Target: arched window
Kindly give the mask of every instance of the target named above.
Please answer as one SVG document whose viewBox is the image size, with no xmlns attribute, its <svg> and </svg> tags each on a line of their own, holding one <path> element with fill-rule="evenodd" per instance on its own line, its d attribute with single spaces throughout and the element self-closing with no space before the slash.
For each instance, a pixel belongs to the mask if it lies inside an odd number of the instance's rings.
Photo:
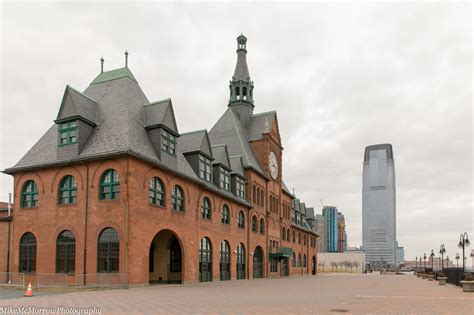
<svg viewBox="0 0 474 315">
<path fill-rule="evenodd" d="M 286 238 L 286 232 L 284 226 L 282 229 L 282 240 L 285 240 Z"/>
<path fill-rule="evenodd" d="M 245 246 L 241 243 L 239 243 L 237 247 L 237 261 L 236 259 L 237 265 L 237 279 L 245 279 L 246 277 L 246 267 L 245 269 L 246 261 Z"/>
<path fill-rule="evenodd" d="M 210 241 L 207 237 L 203 237 L 200 242 L 199 255 L 199 282 L 205 282 L 212 281 L 212 249 Z"/>
<path fill-rule="evenodd" d="M 261 205 L 261 203 L 260 196 L 261 198 L 260 192 L 260 188 L 257 187 L 257 204 L 260 205 Z"/>
<path fill-rule="evenodd" d="M 293 251 L 292 262 L 292 267 L 295 268 L 296 266 L 296 256 L 294 252 Z"/>
<path fill-rule="evenodd" d="M 230 216 L 229 209 L 227 205 L 224 205 L 222 211 L 221 215 L 221 219 L 223 224 L 230 224 Z"/>
<path fill-rule="evenodd" d="M 252 202 L 253 200 L 253 203 L 256 203 L 257 200 L 256 195 L 256 189 L 255 184 L 252 189 L 253 198 Z"/>
<path fill-rule="evenodd" d="M 243 93 L 243 99 L 246 100 L 247 98 L 247 88 L 245 87 L 243 87 L 242 91 L 243 91 L 242 95 Z"/>
<path fill-rule="evenodd" d="M 220 280 L 222 281 L 226 280 L 230 280 L 230 250 L 229 243 L 225 240 L 224 239 L 221 243 L 220 252 Z"/>
<path fill-rule="evenodd" d="M 298 267 L 301 267 L 301 254 L 298 254 Z"/>
<path fill-rule="evenodd" d="M 260 220 L 260 233 L 263 234 L 265 233 L 265 229 L 264 222 L 263 218 L 261 219 Z"/>
<path fill-rule="evenodd" d="M 37 247 L 36 239 L 33 233 L 27 232 L 23 234 L 20 240 L 19 251 L 19 272 L 27 273 L 36 271 L 36 245 Z"/>
<path fill-rule="evenodd" d="M 257 220 L 256 216 L 253 216 L 252 219 L 252 230 L 253 232 L 257 232 Z"/>
<path fill-rule="evenodd" d="M 209 219 L 211 219 L 211 205 L 210 200 L 206 197 L 203 198 L 202 207 L 202 218 Z"/>
<path fill-rule="evenodd" d="M 303 266 L 305 269 L 307 265 L 306 258 L 306 254 L 304 254 L 303 259 Z"/>
<path fill-rule="evenodd" d="M 243 211 L 239 211 L 238 218 L 238 227 L 241 228 L 245 228 L 245 217 Z"/>
<path fill-rule="evenodd" d="M 306 235 L 303 235 L 303 242 L 305 246 L 306 244 Z"/>
<path fill-rule="evenodd" d="M 238 86 L 236 87 L 235 88 L 235 94 L 237 99 L 240 99 L 240 90 Z"/>
<path fill-rule="evenodd" d="M 157 205 L 163 207 L 165 206 L 165 192 L 164 185 L 161 179 L 157 177 L 153 177 L 150 181 L 149 196 L 149 200 L 150 204 Z"/>
<path fill-rule="evenodd" d="M 120 243 L 118 233 L 112 228 L 105 228 L 101 233 L 98 240 L 98 272 L 119 272 L 119 255 L 120 249 L 119 245 Z"/>
<path fill-rule="evenodd" d="M 60 183 L 58 197 L 58 203 L 61 204 L 71 204 L 76 203 L 77 193 L 77 186 L 75 178 L 72 176 L 68 175 L 63 178 Z"/>
<path fill-rule="evenodd" d="M 295 242 L 295 232 L 293 229 L 292 234 L 292 240 L 294 244 Z"/>
<path fill-rule="evenodd" d="M 261 194 L 260 198 L 261 202 L 261 206 L 264 206 L 264 193 L 263 188 L 260 193 Z"/>
<path fill-rule="evenodd" d="M 172 190 L 171 200 L 172 208 L 172 209 L 177 211 L 184 212 L 184 194 L 180 186 L 176 185 L 175 185 Z"/>
<path fill-rule="evenodd" d="M 120 180 L 118 172 L 113 169 L 107 169 L 102 175 L 100 181 L 100 200 L 104 200 L 109 199 L 109 200 L 118 199 L 120 195 Z"/>
<path fill-rule="evenodd" d="M 287 229 L 287 241 L 290 242 L 290 229 Z"/>
<path fill-rule="evenodd" d="M 38 202 L 38 191 L 36 183 L 32 180 L 29 180 L 23 185 L 22 192 L 21 206 L 24 208 L 33 207 L 37 206 Z"/>
<path fill-rule="evenodd" d="M 270 208 L 270 212 L 273 212 L 273 196 L 270 196 L 269 206 Z"/>
<path fill-rule="evenodd" d="M 301 244 L 301 234 L 299 231 L 298 236 L 298 243 Z"/>
<path fill-rule="evenodd" d="M 73 233 L 69 230 L 65 230 L 58 235 L 56 246 L 56 273 L 75 273 L 75 238 Z"/>
</svg>

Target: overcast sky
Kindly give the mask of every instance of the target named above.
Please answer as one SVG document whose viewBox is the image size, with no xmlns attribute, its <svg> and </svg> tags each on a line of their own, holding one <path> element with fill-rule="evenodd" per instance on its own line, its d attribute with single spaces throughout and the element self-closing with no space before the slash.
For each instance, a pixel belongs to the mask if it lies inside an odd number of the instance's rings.
<svg viewBox="0 0 474 315">
<path fill-rule="evenodd" d="M 277 110 L 284 150 L 283 175 L 286 182 L 306 204 L 321 212 L 321 203 L 335 205 L 345 214 L 349 246 L 360 246 L 362 241 L 362 165 L 365 145 L 391 143 L 394 149 L 397 193 L 397 240 L 405 249 L 406 259 L 412 259 L 445 243 L 448 255 L 454 259 L 460 232 L 468 231 L 473 241 L 472 72 L 472 8 L 470 4 L 319 3 L 315 4 L 165 4 L 143 3 L 137 5 L 112 3 L 92 4 L 7 4 L 3 3 L 1 17 L 1 169 L 13 166 L 52 124 L 57 114 L 66 83 L 83 91 L 100 71 L 99 57 L 104 56 L 106 71 L 123 66 L 125 49 L 129 50 L 129 66 L 150 101 L 171 97 L 180 132 L 211 127 L 227 108 L 228 87 L 236 62 L 236 36 L 243 32 L 247 37 L 248 62 L 251 76 L 255 83 L 255 112 Z M 5 201 L 13 188 L 10 175 L 0 174 L 0 199 Z"/>
</svg>

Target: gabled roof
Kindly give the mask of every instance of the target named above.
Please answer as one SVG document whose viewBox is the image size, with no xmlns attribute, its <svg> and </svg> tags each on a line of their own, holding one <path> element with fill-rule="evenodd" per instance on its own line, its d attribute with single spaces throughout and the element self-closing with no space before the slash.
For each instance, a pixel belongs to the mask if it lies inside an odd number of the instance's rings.
<svg viewBox="0 0 474 315">
<path fill-rule="evenodd" d="M 176 122 L 172 104 L 171 99 L 166 99 L 155 102 L 147 104 L 144 107 L 145 124 L 144 125 L 147 129 L 160 126 L 164 126 L 165 127 L 176 134 L 178 134 L 178 130 Z"/>
<path fill-rule="evenodd" d="M 271 132 L 271 129 L 276 117 L 276 111 L 271 111 L 269 112 L 261 113 L 253 115 L 251 117 L 248 129 L 248 138 L 250 141 L 262 139 L 262 134 Z"/>
<path fill-rule="evenodd" d="M 219 144 L 217 145 L 212 145 L 211 147 L 214 159 L 213 165 L 217 165 L 219 164 L 226 167 L 230 170 L 231 169 L 230 164 L 229 156 L 227 148 L 228 147 L 224 144 Z"/>
<path fill-rule="evenodd" d="M 66 120 L 69 118 L 75 118 L 79 117 L 87 122 L 92 125 L 96 125 L 98 112 L 97 106 L 97 102 L 91 98 L 78 91 L 71 87 L 72 86 L 67 85 L 65 90 L 61 104 L 56 120 L 58 122 Z"/>
<path fill-rule="evenodd" d="M 306 207 L 304 202 L 300 203 L 300 212 L 306 216 Z"/>
<path fill-rule="evenodd" d="M 180 134 L 179 140 L 179 146 L 181 147 L 181 151 L 185 154 L 200 152 L 207 156 L 209 158 L 213 159 L 209 138 L 206 130 L 196 130 L 198 131 L 193 131 L 185 133 Z"/>
<path fill-rule="evenodd" d="M 285 182 L 282 180 L 282 191 L 283 191 L 289 195 L 291 196 L 292 195 Z"/>
<path fill-rule="evenodd" d="M 231 156 L 229 157 L 231 169 L 233 174 L 237 174 L 243 177 L 245 177 L 244 167 L 243 164 L 242 158 L 239 154 L 238 156 Z"/>
<path fill-rule="evenodd" d="M 105 82 L 127 77 L 131 79 L 136 82 L 138 82 L 137 81 L 128 67 L 123 67 L 125 68 L 121 68 L 108 71 L 99 74 L 91 83 L 91 85 Z"/>
<path fill-rule="evenodd" d="M 244 129 L 239 119 L 231 108 L 228 108 L 212 128 L 209 132 L 209 137 L 211 141 L 211 144 L 219 144 L 226 143 L 228 151 L 231 156 L 238 155 L 242 156 L 244 167 L 248 168 L 252 168 L 263 176 L 267 177 L 256 157 L 249 143 L 246 131 Z"/>
</svg>

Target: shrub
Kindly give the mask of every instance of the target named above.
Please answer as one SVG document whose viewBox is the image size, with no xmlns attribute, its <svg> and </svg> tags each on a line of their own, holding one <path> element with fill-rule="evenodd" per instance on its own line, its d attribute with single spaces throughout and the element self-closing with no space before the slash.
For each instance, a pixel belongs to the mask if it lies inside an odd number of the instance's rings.
<svg viewBox="0 0 474 315">
<path fill-rule="evenodd" d="M 447 276 L 443 273 L 441 271 L 438 275 L 438 277 L 445 277 Z"/>
<path fill-rule="evenodd" d="M 473 281 L 473 277 L 470 275 L 466 275 L 463 280 L 466 281 Z"/>
</svg>

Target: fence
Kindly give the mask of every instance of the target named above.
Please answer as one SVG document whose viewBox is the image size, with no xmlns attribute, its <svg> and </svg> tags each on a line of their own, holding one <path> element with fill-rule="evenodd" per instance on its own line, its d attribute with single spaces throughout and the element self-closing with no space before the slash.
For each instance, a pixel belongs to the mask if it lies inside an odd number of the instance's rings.
<svg viewBox="0 0 474 315">
<path fill-rule="evenodd" d="M 458 286 L 462 286 L 461 285 L 460 281 L 463 280 L 464 276 L 466 275 L 470 275 L 472 276 L 473 274 L 469 272 L 463 272 L 462 268 L 445 268 L 443 271 L 447 278 L 447 283 L 453 284 Z"/>
<path fill-rule="evenodd" d="M 96 287 L 100 288 L 123 287 L 128 287 L 127 274 L 123 273 L 99 273 L 95 274 L 82 274 L 76 275 L 76 284 L 75 282 L 76 287 Z"/>
<path fill-rule="evenodd" d="M 20 287 L 25 288 L 25 276 L 23 273 L 13 272 L 0 272 L 0 285 L 5 286 L 16 286 Z"/>
</svg>

